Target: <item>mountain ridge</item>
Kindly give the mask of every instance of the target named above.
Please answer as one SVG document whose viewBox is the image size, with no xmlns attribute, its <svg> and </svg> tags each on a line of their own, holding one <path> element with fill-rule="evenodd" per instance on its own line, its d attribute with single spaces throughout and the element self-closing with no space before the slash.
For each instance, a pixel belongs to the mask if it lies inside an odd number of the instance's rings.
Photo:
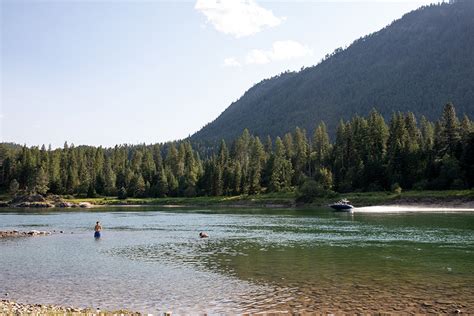
<svg viewBox="0 0 474 316">
<path fill-rule="evenodd" d="M 348 119 L 354 115 L 365 115 L 374 107 L 388 120 L 394 111 L 412 111 L 419 117 L 423 115 L 432 120 L 440 116 L 443 104 L 453 102 L 461 115 L 466 114 L 472 117 L 474 113 L 474 35 L 474 6 L 472 2 L 458 2 L 454 4 L 441 4 L 425 6 L 404 15 L 379 31 L 357 39 L 347 49 L 337 49 L 320 63 L 297 72 L 288 72 L 263 80 L 247 90 L 241 98 L 234 102 L 215 119 L 190 137 L 193 141 L 217 141 L 221 139 L 231 140 L 241 134 L 245 127 L 258 136 L 281 136 L 298 126 L 311 131 L 321 121 L 325 121 L 332 135 L 339 121 Z"/>
</svg>

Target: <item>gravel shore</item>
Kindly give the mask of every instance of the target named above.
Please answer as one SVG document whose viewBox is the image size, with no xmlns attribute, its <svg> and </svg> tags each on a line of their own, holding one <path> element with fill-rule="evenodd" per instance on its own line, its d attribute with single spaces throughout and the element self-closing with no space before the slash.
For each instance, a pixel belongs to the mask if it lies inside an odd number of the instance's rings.
<svg viewBox="0 0 474 316">
<path fill-rule="evenodd" d="M 111 311 L 102 311 L 98 309 L 86 308 L 85 309 L 73 307 L 67 307 L 55 305 L 31 304 L 25 304 L 12 301 L 8 300 L 0 300 L 0 315 L 142 315 L 137 312 L 133 312 L 125 310 Z"/>
</svg>

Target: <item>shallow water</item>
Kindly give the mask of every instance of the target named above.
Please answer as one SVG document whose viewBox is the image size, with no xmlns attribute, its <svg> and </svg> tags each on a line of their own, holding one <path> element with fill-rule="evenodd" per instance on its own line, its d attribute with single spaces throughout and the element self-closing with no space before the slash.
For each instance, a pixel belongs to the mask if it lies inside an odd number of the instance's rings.
<svg viewBox="0 0 474 316">
<path fill-rule="evenodd" d="M 108 309 L 124 308 L 151 313 L 170 311 L 177 313 L 236 313 L 291 310 L 296 311 L 381 311 L 452 312 L 457 309 L 474 314 L 474 213 L 428 212 L 375 212 L 334 213 L 328 210 L 175 210 L 155 208 L 117 208 L 89 211 L 71 211 L 3 210 L 0 214 L 0 230 L 64 230 L 63 234 L 57 233 L 50 236 L 0 239 L 0 293 L 8 292 L 11 299 L 31 303 L 50 303 Z M 93 226 L 98 219 L 104 226 L 103 237 L 97 241 L 93 237 Z M 212 236 L 208 239 L 198 239 L 198 231 L 206 231 Z"/>
</svg>

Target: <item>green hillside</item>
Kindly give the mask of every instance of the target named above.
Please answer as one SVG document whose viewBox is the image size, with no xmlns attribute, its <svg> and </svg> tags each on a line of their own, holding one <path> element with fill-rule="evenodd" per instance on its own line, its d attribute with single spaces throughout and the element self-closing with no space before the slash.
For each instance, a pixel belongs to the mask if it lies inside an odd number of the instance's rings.
<svg viewBox="0 0 474 316">
<path fill-rule="evenodd" d="M 431 5 L 411 12 L 379 31 L 357 40 L 346 49 L 338 49 L 318 65 L 298 72 L 288 72 L 260 82 L 250 89 L 237 101 L 232 104 L 216 119 L 191 137 L 195 141 L 217 141 L 222 138 L 229 140 L 236 138 L 245 127 L 258 136 L 281 136 L 298 126 L 311 131 L 321 120 L 327 124 L 329 132 L 333 135 L 340 119 L 350 119 L 354 114 L 366 115 L 375 107 L 387 120 L 396 111 L 412 111 L 420 118 L 422 114 L 432 121 L 440 117 L 442 106 L 448 102 L 454 103 L 460 115 L 474 116 L 474 1 L 465 1 L 452 4 Z"/>
</svg>

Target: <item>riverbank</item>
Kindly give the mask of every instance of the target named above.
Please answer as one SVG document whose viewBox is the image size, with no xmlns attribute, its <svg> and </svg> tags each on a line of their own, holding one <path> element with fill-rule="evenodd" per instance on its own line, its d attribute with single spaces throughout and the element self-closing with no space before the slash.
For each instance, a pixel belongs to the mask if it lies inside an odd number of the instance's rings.
<svg viewBox="0 0 474 316">
<path fill-rule="evenodd" d="M 246 207 L 273 208 L 301 208 L 324 207 L 332 203 L 336 200 L 343 198 L 349 199 L 356 207 L 382 205 L 432 206 L 437 206 L 457 208 L 474 208 L 474 190 L 451 190 L 449 191 L 409 191 L 398 194 L 387 192 L 369 192 L 338 194 L 332 197 L 327 197 L 315 198 L 312 203 L 306 204 L 296 203 L 296 192 L 273 193 L 254 195 L 244 195 L 225 197 L 195 197 L 189 198 L 179 197 L 157 198 L 131 198 L 124 200 L 120 200 L 114 197 L 89 198 L 77 199 L 66 199 L 67 202 L 76 204 L 85 203 L 89 203 L 93 206 L 130 206 L 153 205 L 168 207 Z"/>
<path fill-rule="evenodd" d="M 141 313 L 124 310 L 112 311 L 103 311 L 99 309 L 86 308 L 68 307 L 50 304 L 49 305 L 43 304 L 31 304 L 19 303 L 14 301 L 6 300 L 0 300 L 0 314 L 3 315 L 141 315 Z"/>
<path fill-rule="evenodd" d="M 80 198 L 62 197 L 54 196 L 54 200 L 47 197 L 43 203 L 49 207 L 63 208 L 78 207 L 85 208 L 107 206 L 151 206 L 174 207 L 222 207 L 285 208 L 304 208 L 323 207 L 342 198 L 349 199 L 354 206 L 359 207 L 382 205 L 396 205 L 426 207 L 444 207 L 469 209 L 474 207 L 474 190 L 450 190 L 446 191 L 408 191 L 398 194 L 390 192 L 335 193 L 332 197 L 316 197 L 312 203 L 296 203 L 296 192 L 266 193 L 268 194 L 209 197 L 176 197 L 154 198 L 135 198 L 119 199 L 115 197 Z M 12 198 L 2 194 L 2 206 L 14 206 L 22 207 L 26 204 L 7 204 L 7 200 Z M 29 207 L 41 207 L 39 203 L 34 203 Z"/>
</svg>

